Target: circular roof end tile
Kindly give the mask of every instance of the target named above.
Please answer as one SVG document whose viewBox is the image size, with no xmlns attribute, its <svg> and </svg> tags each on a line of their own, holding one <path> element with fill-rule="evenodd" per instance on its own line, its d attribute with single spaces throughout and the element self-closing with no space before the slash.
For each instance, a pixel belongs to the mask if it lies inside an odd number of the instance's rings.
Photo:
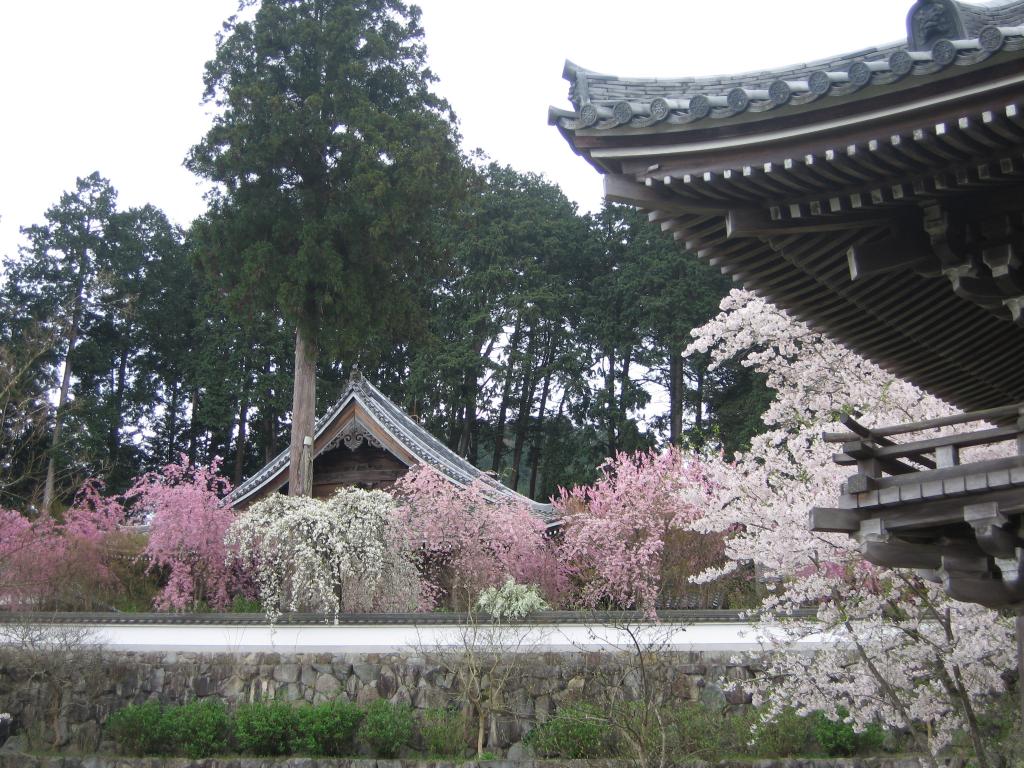
<svg viewBox="0 0 1024 768">
<path fill-rule="evenodd" d="M 632 119 L 633 115 L 633 111 L 631 105 L 626 101 L 618 101 L 613 108 L 613 116 L 616 122 L 621 125 L 629 123 Z"/>
<path fill-rule="evenodd" d="M 849 67 L 848 72 L 849 82 L 858 88 L 866 86 L 870 83 L 872 75 L 872 70 L 863 62 L 856 62 Z"/>
<path fill-rule="evenodd" d="M 748 93 L 742 88 L 738 87 L 731 90 L 727 96 L 727 102 L 729 107 L 736 112 L 742 112 L 748 107 L 750 99 Z"/>
<path fill-rule="evenodd" d="M 979 43 L 982 50 L 990 53 L 994 53 L 1002 48 L 1005 40 L 1003 32 L 997 26 L 987 26 L 979 33 Z"/>
<path fill-rule="evenodd" d="M 911 73 L 914 65 L 914 60 L 906 50 L 900 50 L 893 53 L 889 58 L 888 64 L 891 71 L 898 76 L 902 77 Z"/>
<path fill-rule="evenodd" d="M 704 118 L 710 115 L 712 106 L 709 99 L 703 95 L 699 94 L 690 99 L 688 110 L 692 119 L 696 120 Z"/>
<path fill-rule="evenodd" d="M 669 115 L 671 111 L 670 107 L 666 99 L 662 97 L 658 97 L 653 99 L 650 105 L 651 117 L 653 121 L 661 121 L 666 119 Z"/>
<path fill-rule="evenodd" d="M 957 54 L 957 47 L 949 40 L 944 39 L 936 42 L 931 51 L 933 60 L 939 65 L 944 67 L 950 65 L 955 61 Z"/>
<path fill-rule="evenodd" d="M 819 70 L 812 73 L 808 79 L 808 84 L 810 92 L 818 96 L 822 96 L 828 93 L 832 85 L 832 81 L 828 73 L 822 70 Z"/>
<path fill-rule="evenodd" d="M 771 102 L 778 106 L 786 104 L 789 100 L 792 94 L 792 90 L 788 83 L 782 80 L 776 80 L 770 84 L 768 91 Z"/>
<path fill-rule="evenodd" d="M 586 104 L 581 107 L 579 121 L 582 127 L 590 127 L 594 125 L 598 122 L 599 116 L 596 107 L 591 104 Z"/>
</svg>

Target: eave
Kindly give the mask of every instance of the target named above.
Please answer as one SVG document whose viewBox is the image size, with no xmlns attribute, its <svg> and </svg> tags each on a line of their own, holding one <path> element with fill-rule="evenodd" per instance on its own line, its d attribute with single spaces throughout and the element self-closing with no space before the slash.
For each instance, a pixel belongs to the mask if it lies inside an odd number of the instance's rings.
<svg viewBox="0 0 1024 768">
<path fill-rule="evenodd" d="M 574 149 L 606 174 L 606 197 L 642 208 L 683 246 L 750 289 L 901 376 L 968 410 L 1024 400 L 1024 336 L 1018 327 L 1024 302 L 1024 281 L 1017 276 L 1024 205 L 1024 42 L 1020 29 L 1012 41 L 983 56 L 976 52 L 941 69 L 913 74 L 897 82 L 870 82 L 853 91 L 766 111 L 676 125 L 567 127 L 568 117 L 556 121 Z M 951 249 L 935 231 L 935 217 L 953 217 L 970 242 Z"/>
</svg>

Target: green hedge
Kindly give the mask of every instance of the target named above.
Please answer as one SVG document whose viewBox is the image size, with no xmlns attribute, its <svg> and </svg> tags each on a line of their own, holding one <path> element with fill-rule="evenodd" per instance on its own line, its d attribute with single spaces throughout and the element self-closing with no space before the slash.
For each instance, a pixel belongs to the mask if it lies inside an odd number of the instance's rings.
<svg viewBox="0 0 1024 768">
<path fill-rule="evenodd" d="M 527 734 L 526 742 L 540 757 L 570 759 L 590 759 L 615 756 L 614 729 L 594 706 L 586 704 L 564 706 L 553 716 Z"/>
<path fill-rule="evenodd" d="M 379 699 L 369 704 L 358 730 L 358 736 L 361 741 L 369 745 L 376 755 L 387 758 L 396 757 L 402 748 L 408 745 L 412 738 L 414 721 L 411 708 L 407 705 L 398 705 Z"/>
<path fill-rule="evenodd" d="M 354 754 L 354 736 L 364 716 L 363 708 L 347 701 L 337 701 L 309 707 L 300 707 L 295 710 L 297 718 L 297 739 L 294 746 L 296 752 L 318 756 L 341 756 Z"/>
<path fill-rule="evenodd" d="M 196 759 L 235 752 L 264 756 L 306 755 L 335 757 L 356 754 L 358 742 L 380 758 L 395 757 L 412 742 L 417 720 L 410 707 L 379 700 L 364 708 L 344 700 L 312 706 L 275 701 L 242 705 L 233 714 L 218 700 L 206 699 L 179 706 L 163 706 L 154 701 L 127 707 L 109 716 L 105 733 L 128 755 L 178 755 Z M 805 718 L 788 709 L 773 723 L 761 724 L 756 710 L 727 715 L 692 703 L 660 712 L 669 754 L 693 759 L 718 760 L 739 756 L 760 758 L 852 756 L 877 752 L 885 735 L 877 726 L 856 734 L 848 723 L 827 720 L 820 712 Z M 527 734 L 526 742 L 538 756 L 561 759 L 628 757 L 628 741 L 620 737 L 625 726 L 637 737 L 636 721 L 625 720 L 636 714 L 627 705 L 611 716 L 589 703 L 563 707 Z M 461 711 L 438 709 L 419 713 L 419 739 L 426 753 L 434 757 L 463 757 L 467 750 L 466 721 Z M 651 736 L 653 745 L 660 744 L 661 730 Z"/>
<path fill-rule="evenodd" d="M 137 706 L 130 706 L 111 715 L 106 724 L 107 735 L 116 741 L 126 753 L 137 755 L 182 755 L 196 760 L 228 752 L 232 733 L 232 720 L 223 703 L 218 700 L 201 700 L 179 706 L 163 707 L 153 700 Z"/>
<path fill-rule="evenodd" d="M 413 729 L 413 717 L 410 707 L 376 702 L 366 709 L 343 700 L 314 706 L 304 705 L 293 706 L 284 702 L 264 702 L 241 705 L 232 715 L 219 700 L 208 699 L 179 705 L 162 706 L 157 700 L 127 707 L 109 716 L 105 728 L 106 736 L 116 742 L 123 753 L 136 756 L 175 755 L 198 759 L 218 754 L 245 753 L 260 756 L 283 756 L 295 754 L 317 756 L 343 756 L 356 754 L 355 734 L 380 757 L 393 757 L 410 742 Z"/>
</svg>

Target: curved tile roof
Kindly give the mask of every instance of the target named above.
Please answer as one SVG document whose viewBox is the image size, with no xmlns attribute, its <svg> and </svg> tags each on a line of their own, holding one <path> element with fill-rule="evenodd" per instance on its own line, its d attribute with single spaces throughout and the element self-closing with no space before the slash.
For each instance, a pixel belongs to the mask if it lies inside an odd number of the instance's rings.
<svg viewBox="0 0 1024 768">
<path fill-rule="evenodd" d="M 869 86 L 890 86 L 909 78 L 927 78 L 952 67 L 973 67 L 1003 52 L 1024 51 L 1024 0 L 1011 0 L 1000 5 L 980 6 L 954 2 L 965 36 L 957 39 L 940 39 L 927 50 L 913 50 L 910 41 L 861 50 L 833 58 L 772 70 L 706 78 L 626 78 L 595 73 L 567 61 L 562 76 L 571 82 L 569 98 L 574 107 L 572 111 L 551 107 L 548 121 L 568 131 L 634 128 L 670 130 L 706 120 L 723 120 L 744 114 L 765 112 L 788 105 L 800 106 L 826 98 L 846 98 Z"/>
<path fill-rule="evenodd" d="M 348 406 L 354 402 L 358 403 L 376 424 L 406 449 L 420 463 L 430 465 L 457 485 L 466 486 L 480 479 L 497 496 L 512 498 L 529 504 L 534 514 L 549 523 L 556 521 L 557 517 L 551 505 L 538 503 L 519 494 L 459 456 L 427 431 L 360 374 L 355 373 L 336 404 L 315 422 L 314 441 L 318 441 Z M 243 482 L 224 499 L 226 504 L 235 505 L 261 490 L 289 465 L 289 450 L 285 449 L 254 475 Z M 330 449 L 329 445 L 321 449 L 321 453 Z"/>
</svg>

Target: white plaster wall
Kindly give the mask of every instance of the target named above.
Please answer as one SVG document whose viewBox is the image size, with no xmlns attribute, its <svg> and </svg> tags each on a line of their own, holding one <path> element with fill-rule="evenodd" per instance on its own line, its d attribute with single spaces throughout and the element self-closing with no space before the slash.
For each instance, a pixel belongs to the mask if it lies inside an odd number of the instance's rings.
<svg viewBox="0 0 1024 768">
<path fill-rule="evenodd" d="M 465 633 L 473 630 L 450 625 L 280 625 L 276 626 L 200 625 L 91 625 L 83 626 L 90 640 L 112 650 L 133 651 L 253 652 L 299 653 L 304 652 L 389 652 L 464 645 Z M 732 622 L 703 622 L 692 624 L 635 624 L 627 628 L 602 625 L 538 625 L 493 629 L 485 626 L 477 630 L 476 645 L 493 645 L 505 651 L 567 651 L 627 648 L 633 644 L 629 632 L 634 633 L 641 644 L 649 644 L 680 651 L 754 651 L 764 648 L 751 624 Z M 836 636 L 816 635 L 794 646 L 794 650 L 809 650 L 841 642 Z M 780 630 L 769 638 L 785 642 Z"/>
</svg>

